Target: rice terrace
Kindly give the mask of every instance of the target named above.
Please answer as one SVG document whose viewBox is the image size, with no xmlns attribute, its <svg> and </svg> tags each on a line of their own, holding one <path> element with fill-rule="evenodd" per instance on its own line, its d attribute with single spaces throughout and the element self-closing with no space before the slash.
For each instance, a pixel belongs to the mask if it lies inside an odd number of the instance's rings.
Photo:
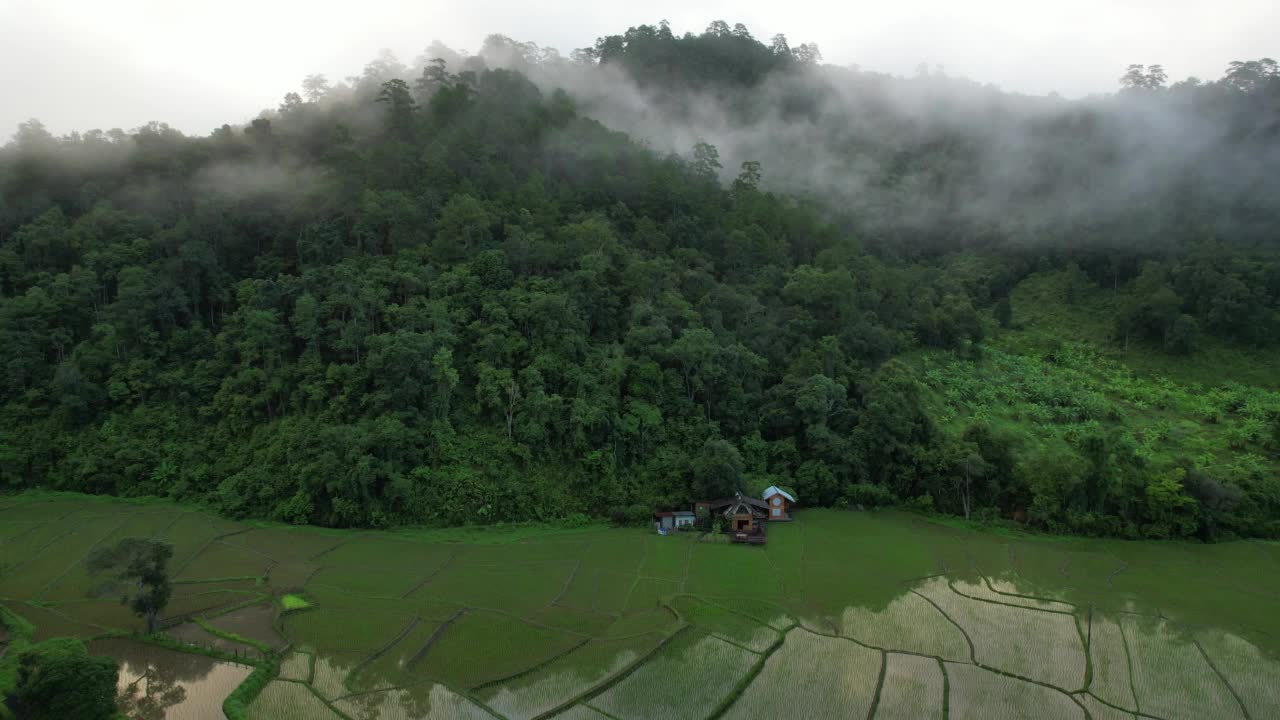
<svg viewBox="0 0 1280 720">
<path fill-rule="evenodd" d="M 766 547 L 699 542 L 693 532 L 663 536 L 632 528 L 517 526 L 386 532 L 331 530 L 229 521 L 190 507 L 65 494 L 26 493 L 0 502 L 0 593 L 10 645 L 72 635 L 121 662 L 120 685 L 129 717 L 290 719 L 533 718 L 587 719 L 832 717 L 885 718 L 1268 718 L 1280 709 L 1280 546 L 1273 542 L 1245 541 L 1208 545 L 1031 537 L 961 530 L 905 512 L 800 511 L 795 522 L 774 527 Z M 124 536 L 150 536 L 173 544 L 174 594 L 160 622 L 164 634 L 143 637 L 139 619 L 113 598 L 87 599 L 84 559 L 92 549 Z"/>
</svg>

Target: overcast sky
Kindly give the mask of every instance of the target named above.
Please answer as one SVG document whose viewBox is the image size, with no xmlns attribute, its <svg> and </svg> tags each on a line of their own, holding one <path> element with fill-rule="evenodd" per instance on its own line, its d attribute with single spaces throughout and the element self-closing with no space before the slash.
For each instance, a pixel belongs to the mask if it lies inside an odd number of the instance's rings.
<svg viewBox="0 0 1280 720">
<path fill-rule="evenodd" d="M 1128 63 L 1163 63 L 1172 78 L 1218 78 L 1229 61 L 1279 55 L 1280 3 L 1275 0 L 1081 0 L 1051 3 L 1026 0 L 889 0 L 883 2 L 746 0 L 724 1 L 650 0 L 641 3 L 603 0 L 413 0 L 212 0 L 0 0 L 0 141 L 6 140 L 22 120 L 36 116 L 54 132 L 117 127 L 128 129 L 158 119 L 189 133 L 204 134 L 224 122 L 243 122 L 297 88 L 302 77 L 315 71 L 336 79 L 355 74 L 384 47 L 409 62 L 435 38 L 455 48 L 475 50 L 487 34 L 500 33 L 568 52 L 633 25 L 669 19 L 675 32 L 700 31 L 713 19 L 745 23 L 758 39 L 784 32 L 792 43 L 818 42 L 826 62 L 907 75 L 920 63 L 942 64 L 947 72 L 1026 93 L 1058 92 L 1069 97 L 1111 91 Z"/>
</svg>

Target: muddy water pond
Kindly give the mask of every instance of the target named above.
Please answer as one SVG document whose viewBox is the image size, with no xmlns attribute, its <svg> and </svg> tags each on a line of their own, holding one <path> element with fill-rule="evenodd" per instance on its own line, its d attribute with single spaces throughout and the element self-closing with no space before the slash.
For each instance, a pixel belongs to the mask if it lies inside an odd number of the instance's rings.
<svg viewBox="0 0 1280 720">
<path fill-rule="evenodd" d="M 119 663 L 119 703 L 122 710 L 131 720 L 196 720 L 220 716 L 223 701 L 252 671 L 251 667 L 216 660 L 203 656 L 169 650 L 126 639 L 94 640 L 88 647 L 92 654 L 114 657 Z"/>
</svg>

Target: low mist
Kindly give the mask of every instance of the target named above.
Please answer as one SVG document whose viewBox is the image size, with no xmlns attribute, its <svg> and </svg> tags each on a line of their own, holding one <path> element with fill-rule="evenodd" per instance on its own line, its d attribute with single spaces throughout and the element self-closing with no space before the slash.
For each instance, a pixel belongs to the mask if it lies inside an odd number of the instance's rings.
<svg viewBox="0 0 1280 720">
<path fill-rule="evenodd" d="M 1116 68 L 1116 92 L 1076 100 L 1011 93 L 923 65 L 909 78 L 822 63 L 818 47 L 802 44 L 789 50 L 796 59 L 738 84 L 718 82 L 701 88 L 688 78 L 638 73 L 597 54 L 609 37 L 570 56 L 502 36 L 490 36 L 478 53 L 469 56 L 436 43 L 409 68 L 385 56 L 365 69 L 367 77 L 418 76 L 434 58 L 455 72 L 505 67 L 528 75 L 545 93 L 566 89 L 582 113 L 645 142 L 656 151 L 688 156 L 699 142 L 717 148 L 723 181 L 731 182 L 745 162 L 761 163 L 764 188 L 818 199 L 851 215 L 872 240 L 922 242 L 973 241 L 997 234 L 1017 243 L 1123 244 L 1158 241 L 1159 225 L 1178 215 L 1156 211 L 1171 202 L 1190 214 L 1199 206 L 1216 206 L 1215 227 L 1203 229 L 1207 237 L 1270 238 L 1267 224 L 1252 217 L 1249 207 L 1263 202 L 1276 183 L 1280 144 L 1272 116 L 1241 103 L 1240 94 L 1276 77 L 1275 63 L 1235 63 L 1222 78 L 1171 80 L 1160 66 Z M 712 25 L 704 35 L 759 53 L 769 43 L 752 38 L 745 26 Z M 657 35 L 688 43 L 693 36 L 673 36 L 665 25 L 633 27 L 619 42 L 651 42 Z"/>
</svg>

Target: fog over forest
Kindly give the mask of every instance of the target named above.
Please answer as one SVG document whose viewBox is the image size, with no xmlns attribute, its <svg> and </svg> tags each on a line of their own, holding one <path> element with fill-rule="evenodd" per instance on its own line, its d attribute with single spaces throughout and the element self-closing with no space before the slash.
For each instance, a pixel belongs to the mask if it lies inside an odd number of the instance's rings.
<svg viewBox="0 0 1280 720">
<path fill-rule="evenodd" d="M 893 226 L 920 233 L 947 218 L 979 233 L 996 226 L 1026 241 L 1044 241 L 1133 214 L 1136 207 L 1183 190 L 1183 201 L 1194 202 L 1189 187 L 1234 198 L 1239 207 L 1263 201 L 1280 165 L 1280 142 L 1240 143 L 1241 138 L 1274 138 L 1274 120 L 1265 114 L 1225 117 L 1231 110 L 1219 106 L 1221 91 L 1196 78 L 1171 79 L 1161 66 L 1129 68 L 1116 76 L 1118 94 L 1076 100 L 1013 94 L 922 65 L 910 79 L 822 64 L 818 48 L 799 44 L 796 63 L 782 69 L 760 56 L 743 68 L 744 87 L 728 91 L 711 76 L 673 87 L 665 70 L 640 61 L 611 63 L 606 44 L 602 63 L 568 62 L 533 45 L 491 35 L 475 60 L 452 55 L 452 62 L 510 68 L 529 74 L 546 92 L 563 86 L 580 104 L 582 111 L 665 152 L 686 153 L 701 141 L 716 146 L 726 181 L 736 175 L 742 162 L 761 162 L 767 187 L 820 197 Z M 1277 66 L 1270 64 L 1224 68 L 1230 83 L 1243 86 L 1258 82 L 1250 72 L 1274 77 Z M 714 28 L 722 36 L 751 36 L 745 26 Z M 624 39 L 634 44 L 659 42 L 639 31 Z M 774 57 L 785 56 L 786 40 L 782 35 L 773 40 Z M 1246 212 L 1219 221 L 1250 223 Z M 903 156 L 903 149 L 914 149 L 925 161 Z"/>
<path fill-rule="evenodd" d="M 1091 0 L 1061 6 L 993 0 L 976 0 L 961 6 L 942 0 L 917 0 L 907 3 L 746 2 L 697 4 L 660 0 L 642 6 L 563 0 L 536 10 L 493 0 L 478 0 L 461 5 L 439 1 L 369 0 L 356 6 L 336 0 L 226 0 L 215 5 L 172 4 L 147 0 L 116 0 L 109 8 L 83 0 L 0 0 L 0 82 L 13 91 L 0 107 L 0 138 L 6 139 L 19 122 L 38 117 L 56 133 L 118 127 L 128 130 L 154 120 L 200 136 L 224 122 L 245 121 L 307 73 L 324 73 L 334 80 L 352 73 L 385 46 L 408 60 L 435 38 L 451 46 L 477 51 L 486 35 L 499 33 L 569 53 L 599 37 L 666 17 L 676 32 L 699 32 L 714 18 L 743 23 L 762 39 L 781 32 L 798 41 L 817 43 L 828 63 L 911 77 L 919 64 L 942 65 L 948 73 L 1029 95 L 1057 93 L 1073 98 L 1113 91 L 1117 69 L 1134 62 L 1161 62 L 1174 76 L 1216 77 L 1231 59 L 1273 55 L 1273 29 L 1280 24 L 1280 8 L 1266 0 L 1236 0 L 1227 7 L 1203 3 Z"/>
<path fill-rule="evenodd" d="M 1012 93 L 923 64 L 909 77 L 826 64 L 817 44 L 799 43 L 792 49 L 785 36 L 756 40 L 744 24 L 712 23 L 702 35 L 685 34 L 687 44 L 720 45 L 711 51 L 734 65 L 727 75 L 665 67 L 642 56 L 679 37 L 665 22 L 604 38 L 571 54 L 492 34 L 473 55 L 436 42 L 407 63 L 385 50 L 357 74 L 338 81 L 310 74 L 324 88 L 300 88 L 302 94 L 330 105 L 371 99 L 383 82 L 398 78 L 420 83 L 432 71 L 475 75 L 487 69 L 509 69 L 527 76 L 546 94 L 566 90 L 579 111 L 660 151 L 690 157 L 701 143 L 714 148 L 720 179 L 730 184 L 746 162 L 757 163 L 763 187 L 814 198 L 856 215 L 869 240 L 966 244 L 998 237 L 1021 244 L 1158 243 L 1174 240 L 1168 204 L 1195 215 L 1197 205 L 1218 208 L 1210 221 L 1217 232 L 1236 239 L 1270 237 L 1269 218 L 1256 215 L 1275 188 L 1280 157 L 1273 118 L 1252 100 L 1242 108 L 1239 93 L 1276 76 L 1273 60 L 1236 61 L 1223 68 L 1222 78 L 1171 78 L 1162 65 L 1117 67 L 1114 92 L 1078 99 Z M 264 174 L 252 169 L 234 192 L 244 192 L 284 172 L 273 167 Z M 373 111 L 354 122 L 377 126 Z M 281 112 L 263 111 L 262 118 L 278 117 Z"/>
<path fill-rule="evenodd" d="M 745 49 L 756 40 L 744 24 L 712 23 L 703 37 L 715 37 L 724 60 L 742 63 L 727 78 L 696 72 L 674 79 L 669 68 L 649 65 L 633 48 L 679 38 L 665 23 L 641 26 L 565 56 L 556 49 L 490 34 L 474 55 L 434 41 L 410 63 L 385 50 L 357 74 L 338 80 L 310 74 L 325 85 L 301 93 L 329 104 L 369 98 L 386 80 L 422 78 L 435 61 L 445 73 L 507 68 L 528 76 L 546 93 L 565 89 L 581 112 L 662 152 L 688 155 L 703 142 L 715 148 L 721 179 L 731 181 L 745 162 L 758 163 L 764 187 L 822 199 L 833 207 L 857 211 L 865 228 L 920 240 L 968 241 L 995 233 L 1028 243 L 1087 239 L 1125 217 L 1130 222 L 1154 203 L 1199 204 L 1207 193 L 1230 199 L 1231 212 L 1219 213 L 1212 221 L 1230 235 L 1260 231 L 1250 208 L 1264 203 L 1280 161 L 1280 144 L 1250 141 L 1270 137 L 1273 122 L 1267 115 L 1237 111 L 1227 88 L 1238 90 L 1275 74 L 1273 61 L 1238 62 L 1223 69 L 1223 81 L 1170 77 L 1162 65 L 1117 68 L 1115 92 L 1075 100 L 1013 93 L 971 79 L 950 77 L 941 65 L 921 64 L 907 77 L 825 63 L 817 44 L 799 43 L 794 50 L 780 34 L 755 51 Z M 236 193 L 250 192 L 289 171 L 278 167 L 240 172 L 224 166 L 211 175 L 245 180 L 227 185 Z M 1152 217 L 1143 238 L 1164 234 L 1163 217 Z M 260 118 L 279 117 L 279 111 L 264 110 Z"/>
<path fill-rule="evenodd" d="M 0 485 L 198 500 L 230 515 L 336 526 L 522 521 L 575 516 L 644 524 L 655 508 L 784 485 L 814 506 L 896 505 L 1064 532 L 1125 537 L 1280 537 L 1280 404 L 1273 355 L 1280 333 L 1280 66 L 1270 57 L 1240 53 L 1205 78 L 1176 77 L 1156 56 L 1113 68 L 1114 91 L 1080 98 L 1014 93 L 931 66 L 893 75 L 827 61 L 829 49 L 798 36 L 755 37 L 748 25 L 720 20 L 690 33 L 663 23 L 623 26 L 568 54 L 494 33 L 472 54 L 436 42 L 412 58 L 382 53 L 347 77 L 308 73 L 247 124 L 232 116 L 210 133 L 185 133 L 158 120 L 134 129 L 59 133 L 28 120 L 0 156 L 0 444 Z"/>
</svg>

